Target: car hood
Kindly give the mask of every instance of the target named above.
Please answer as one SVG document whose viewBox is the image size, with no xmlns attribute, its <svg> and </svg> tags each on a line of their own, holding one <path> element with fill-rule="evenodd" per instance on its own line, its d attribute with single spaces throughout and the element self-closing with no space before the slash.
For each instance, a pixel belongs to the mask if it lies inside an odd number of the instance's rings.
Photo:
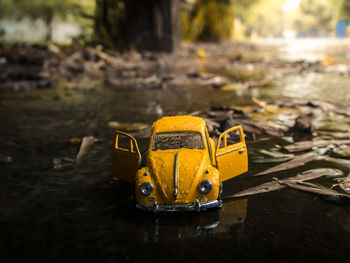
<svg viewBox="0 0 350 263">
<path fill-rule="evenodd" d="M 197 197 L 198 186 L 204 172 L 208 165 L 209 158 L 208 154 L 205 150 L 197 149 L 178 149 L 174 150 L 161 150 L 150 152 L 150 170 L 156 184 L 156 190 L 164 197 L 163 204 L 186 203 L 193 203 Z M 175 198 L 175 174 L 177 174 L 177 186 L 178 191 L 177 198 Z M 175 163 L 177 163 L 177 173 L 175 171 Z M 177 162 L 175 160 L 177 157 Z"/>
</svg>

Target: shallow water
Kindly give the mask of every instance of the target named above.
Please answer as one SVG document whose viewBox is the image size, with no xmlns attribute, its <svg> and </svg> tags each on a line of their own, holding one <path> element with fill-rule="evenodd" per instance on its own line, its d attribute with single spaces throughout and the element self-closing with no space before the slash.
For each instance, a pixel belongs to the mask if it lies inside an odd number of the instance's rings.
<svg viewBox="0 0 350 263">
<path fill-rule="evenodd" d="M 135 210 L 132 196 L 133 186 L 111 180 L 111 153 L 114 131 L 106 126 L 109 121 L 119 121 L 151 123 L 163 115 L 189 113 L 196 110 L 208 110 L 211 106 L 222 105 L 232 106 L 249 104 L 253 92 L 266 101 L 283 100 L 320 100 L 349 105 L 346 89 L 349 79 L 343 76 L 332 77 L 311 73 L 305 76 L 285 76 L 281 79 L 275 76 L 271 86 L 252 91 L 221 91 L 206 87 L 183 87 L 174 89 L 143 91 L 117 91 L 99 84 L 70 88 L 64 84 L 53 90 L 35 90 L 29 93 L 1 94 L 0 115 L 1 123 L 0 136 L 1 154 L 12 156 L 12 163 L 0 165 L 1 182 L 0 191 L 0 255 L 3 262 L 31 260 L 55 262 L 64 261 L 111 262 L 179 261 L 179 260 L 240 262 L 308 262 L 345 259 L 350 247 L 350 235 L 349 206 L 332 203 L 308 194 L 287 189 L 233 201 L 225 201 L 223 209 L 204 212 L 157 216 Z M 319 167 L 332 167 L 341 169 L 346 175 L 350 169 L 325 162 L 315 161 L 302 167 L 283 172 L 254 178 L 249 176 L 275 164 L 250 164 L 248 173 L 224 183 L 224 196 L 267 181 L 273 177 L 286 178 L 302 171 Z M 70 138 L 92 135 L 100 139 L 77 165 L 61 158 L 74 158 L 79 146 L 68 143 Z M 248 151 L 288 144 L 280 139 L 268 139 L 263 141 L 248 142 Z M 316 181 L 330 187 L 334 182 L 332 178 L 323 178 Z M 54 169 L 54 159 L 60 159 L 61 169 Z M 282 58 L 286 47 L 281 44 L 280 49 Z"/>
<path fill-rule="evenodd" d="M 272 101 L 277 100 L 281 100 L 286 101 L 290 100 L 299 101 L 324 101 L 340 105 L 350 105 L 350 94 L 348 88 L 350 84 L 350 78 L 346 76 L 342 76 L 333 74 L 327 75 L 320 73 L 309 73 L 304 75 L 297 75 L 285 76 L 281 79 L 276 80 L 272 88 L 264 89 L 260 89 L 259 95 L 264 98 L 267 98 Z"/>
</svg>

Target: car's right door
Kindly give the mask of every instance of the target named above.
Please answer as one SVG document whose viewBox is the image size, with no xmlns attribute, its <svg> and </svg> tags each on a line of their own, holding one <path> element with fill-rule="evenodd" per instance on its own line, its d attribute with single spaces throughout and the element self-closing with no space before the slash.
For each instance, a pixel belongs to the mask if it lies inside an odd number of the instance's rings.
<svg viewBox="0 0 350 263">
<path fill-rule="evenodd" d="M 248 170 L 248 161 L 247 150 L 243 131 L 242 126 L 239 125 L 228 130 L 222 133 L 219 137 L 216 152 L 216 158 L 218 169 L 220 173 L 220 182 L 225 181 L 241 174 Z M 234 137 L 235 141 L 231 141 Z"/>
</svg>

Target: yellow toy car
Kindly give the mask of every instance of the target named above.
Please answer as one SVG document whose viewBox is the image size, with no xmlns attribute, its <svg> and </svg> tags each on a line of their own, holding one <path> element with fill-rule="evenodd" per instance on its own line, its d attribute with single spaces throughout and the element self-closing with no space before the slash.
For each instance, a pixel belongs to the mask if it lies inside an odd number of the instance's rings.
<svg viewBox="0 0 350 263">
<path fill-rule="evenodd" d="M 141 167 L 141 155 L 135 137 L 117 130 L 113 151 L 112 168 L 114 177 L 128 182 L 135 183 L 135 189 L 136 207 L 143 210 L 159 212 L 184 211 L 199 211 L 221 206 L 220 196 L 222 189 L 222 182 L 248 171 L 247 151 L 242 127 L 238 126 L 231 128 L 220 135 L 216 149 L 214 140 L 209 137 L 204 119 L 192 116 L 175 116 L 161 118 L 153 124 L 145 167 Z M 127 145 L 120 145 L 121 138 L 127 139 Z"/>
</svg>

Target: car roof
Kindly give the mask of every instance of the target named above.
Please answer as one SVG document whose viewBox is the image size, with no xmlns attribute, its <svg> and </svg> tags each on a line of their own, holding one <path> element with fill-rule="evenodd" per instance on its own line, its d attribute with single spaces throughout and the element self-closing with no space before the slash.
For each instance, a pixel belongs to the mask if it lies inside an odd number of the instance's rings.
<svg viewBox="0 0 350 263">
<path fill-rule="evenodd" d="M 160 119 L 153 123 L 152 130 L 152 134 L 155 133 L 163 132 L 180 131 L 193 131 L 200 132 L 200 133 L 205 130 L 206 124 L 203 118 L 192 116 L 185 115 L 183 116 L 170 116 L 164 117 Z"/>
</svg>

